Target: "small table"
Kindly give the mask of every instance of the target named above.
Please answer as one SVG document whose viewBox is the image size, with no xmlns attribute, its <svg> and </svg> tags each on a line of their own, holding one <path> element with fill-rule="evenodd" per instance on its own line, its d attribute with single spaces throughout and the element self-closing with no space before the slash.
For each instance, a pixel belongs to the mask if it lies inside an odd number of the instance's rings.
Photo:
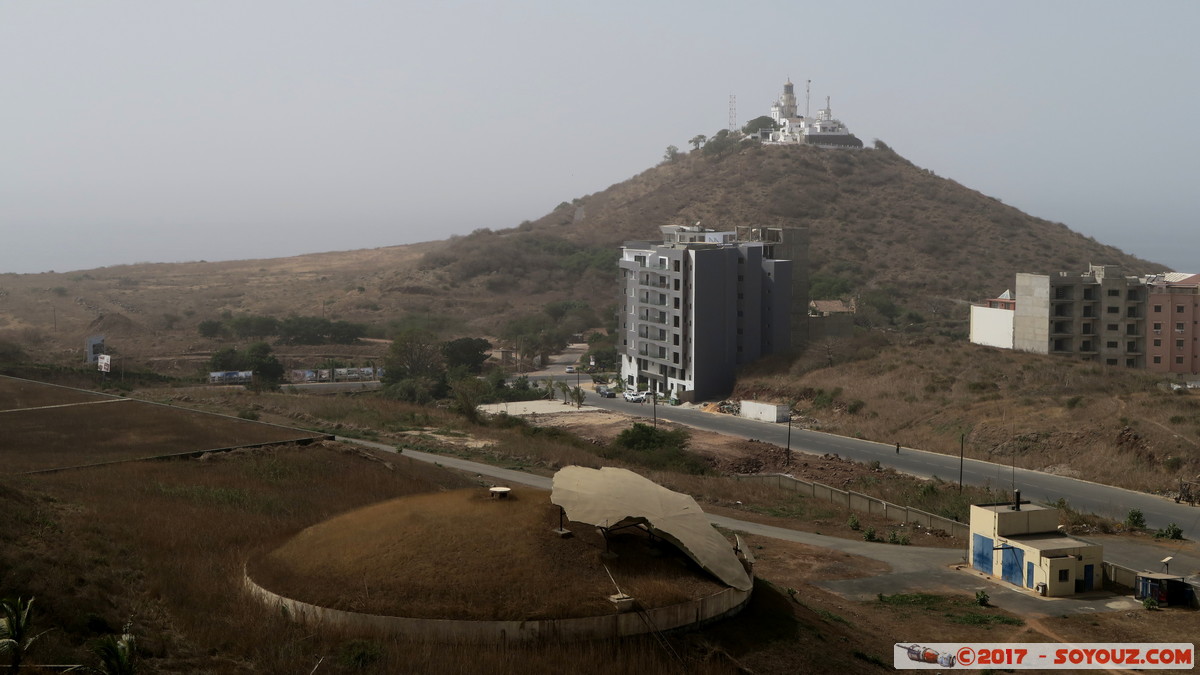
<svg viewBox="0 0 1200 675">
<path fill-rule="evenodd" d="M 492 487 L 490 490 L 490 494 L 493 499 L 507 499 L 512 489 L 508 487 Z"/>
</svg>

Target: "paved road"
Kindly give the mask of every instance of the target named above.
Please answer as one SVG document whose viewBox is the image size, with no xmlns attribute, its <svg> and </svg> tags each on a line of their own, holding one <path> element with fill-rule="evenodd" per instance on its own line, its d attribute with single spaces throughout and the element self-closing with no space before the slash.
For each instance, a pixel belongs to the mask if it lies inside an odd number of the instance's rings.
<svg viewBox="0 0 1200 675">
<path fill-rule="evenodd" d="M 906 547 L 825 536 L 710 514 L 709 519 L 715 525 L 732 531 L 807 544 L 886 562 L 892 571 L 875 577 L 821 582 L 817 585 L 852 599 L 871 600 L 879 593 L 889 594 L 922 591 L 966 592 L 970 594 L 977 590 L 987 590 L 995 606 L 1022 614 L 1053 615 L 1134 609 L 1141 605 L 1132 599 L 1105 592 L 1090 593 L 1074 598 L 1042 598 L 1007 585 L 987 580 L 964 564 L 961 569 L 954 569 L 955 564 L 963 562 L 963 550 L 910 546 Z M 404 457 L 493 478 L 510 485 L 524 485 L 546 490 L 552 487 L 552 479 L 519 471 L 505 469 L 473 461 L 406 449 L 402 452 Z M 338 441 L 357 444 L 391 453 L 397 452 L 392 445 L 337 436 Z"/>
<path fill-rule="evenodd" d="M 1148 526 L 1159 529 L 1171 522 L 1179 523 L 1186 535 L 1200 535 L 1200 509 L 1157 496 L 1071 478 L 967 458 L 963 463 L 963 481 L 967 484 L 1010 490 L 1014 483 L 1024 498 L 1048 504 L 1064 497 L 1073 508 L 1122 521 L 1132 507 L 1143 511 Z M 791 432 L 791 447 L 795 450 L 819 455 L 836 454 L 843 458 L 864 462 L 878 461 L 899 471 L 926 478 L 936 476 L 954 483 L 959 477 L 959 458 L 905 447 L 898 455 L 895 446 L 794 428 Z M 697 409 L 662 405 L 653 410 L 651 404 L 628 403 L 620 399 L 601 399 L 593 395 L 586 400 L 589 405 L 629 414 L 665 419 L 696 428 L 744 438 L 752 438 L 783 446 L 787 444 L 787 424 L 762 422 L 726 415 L 706 413 Z"/>
</svg>

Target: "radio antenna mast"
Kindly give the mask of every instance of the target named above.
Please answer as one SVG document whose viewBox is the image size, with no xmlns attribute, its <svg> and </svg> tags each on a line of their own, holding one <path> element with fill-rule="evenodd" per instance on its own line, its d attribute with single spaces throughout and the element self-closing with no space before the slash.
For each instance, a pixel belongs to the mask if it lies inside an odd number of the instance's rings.
<svg viewBox="0 0 1200 675">
<path fill-rule="evenodd" d="M 806 80 L 806 103 L 805 116 L 806 118 L 810 116 L 810 97 L 811 79 Z"/>
<path fill-rule="evenodd" d="M 732 94 L 729 97 L 729 121 L 728 127 L 730 132 L 737 131 L 736 112 L 736 95 Z"/>
</svg>

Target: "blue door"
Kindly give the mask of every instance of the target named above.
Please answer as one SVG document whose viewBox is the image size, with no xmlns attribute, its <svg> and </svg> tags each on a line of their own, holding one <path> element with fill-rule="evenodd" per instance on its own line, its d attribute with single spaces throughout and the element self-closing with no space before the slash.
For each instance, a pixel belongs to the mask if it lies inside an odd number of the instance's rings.
<svg viewBox="0 0 1200 675">
<path fill-rule="evenodd" d="M 1093 590 L 1094 572 L 1094 565 L 1084 565 L 1084 575 L 1083 590 L 1088 591 Z"/>
<path fill-rule="evenodd" d="M 972 544 L 972 567 L 977 570 L 985 573 L 989 575 L 993 573 L 993 539 L 978 534 L 974 534 Z"/>
<path fill-rule="evenodd" d="M 1010 547 L 1003 549 L 1002 568 L 1002 575 L 1003 579 L 1017 586 L 1023 586 L 1022 574 L 1024 569 L 1024 550 Z"/>
<path fill-rule="evenodd" d="M 1026 562 L 1026 587 L 1033 588 L 1034 584 L 1034 566 L 1032 562 Z"/>
</svg>

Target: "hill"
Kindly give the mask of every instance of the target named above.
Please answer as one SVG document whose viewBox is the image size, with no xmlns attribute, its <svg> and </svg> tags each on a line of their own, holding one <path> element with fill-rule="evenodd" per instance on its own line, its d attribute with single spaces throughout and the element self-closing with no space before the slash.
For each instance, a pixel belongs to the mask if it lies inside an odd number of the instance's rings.
<svg viewBox="0 0 1200 675">
<path fill-rule="evenodd" d="M 603 318 L 614 297 L 616 247 L 625 240 L 657 237 L 661 224 L 701 222 L 717 229 L 745 225 L 806 226 L 810 232 L 810 274 L 814 298 L 858 296 L 905 308 L 962 333 L 968 301 L 993 296 L 1011 285 L 1013 273 L 1079 269 L 1091 262 L 1125 265 L 1131 272 L 1162 271 L 1162 267 L 1101 244 L 1062 225 L 1041 220 L 912 164 L 885 146 L 859 151 L 746 144 L 683 154 L 602 191 L 565 202 L 541 218 L 502 231 L 481 230 L 439 242 L 264 260 L 125 265 L 70 273 L 0 274 L 0 341 L 38 360 L 78 363 L 86 335 L 109 334 L 109 346 L 132 359 L 164 371 L 193 372 L 221 342 L 196 334 L 201 321 L 245 315 L 314 316 L 363 323 L 374 337 L 383 337 L 403 326 L 421 326 L 449 335 L 496 335 L 505 322 L 521 314 L 539 312 L 547 303 L 570 299 L 586 301 Z M 379 349 L 296 350 L 297 362 L 332 356 L 366 359 L 378 356 Z"/>
<path fill-rule="evenodd" d="M 574 244 L 573 256 L 612 249 L 627 239 L 657 238 L 659 225 L 697 222 L 720 230 L 742 225 L 804 226 L 810 229 L 810 274 L 816 297 L 833 297 L 884 288 L 900 301 L 924 306 L 934 298 L 958 302 L 992 297 L 1011 285 L 1017 271 L 1041 273 L 1083 268 L 1090 262 L 1120 264 L 1137 273 L 1163 270 L 1163 266 L 1142 260 L 1068 229 L 1065 225 L 1040 219 L 916 166 L 880 143 L 879 149 L 860 151 L 744 144 L 720 153 L 693 152 L 662 164 L 603 191 L 563 203 L 548 215 L 509 231 L 481 231 L 449 241 L 446 247 L 425 257 L 424 267 L 459 283 L 507 273 L 509 287 L 533 294 L 549 292 L 541 276 L 506 266 L 510 260 L 533 260 L 547 267 L 554 261 L 524 249 L 545 247 L 535 241 L 561 240 L 564 251 Z M 555 281 L 575 288 L 577 298 L 598 295 L 583 274 L 576 281 L 566 276 Z"/>
</svg>

